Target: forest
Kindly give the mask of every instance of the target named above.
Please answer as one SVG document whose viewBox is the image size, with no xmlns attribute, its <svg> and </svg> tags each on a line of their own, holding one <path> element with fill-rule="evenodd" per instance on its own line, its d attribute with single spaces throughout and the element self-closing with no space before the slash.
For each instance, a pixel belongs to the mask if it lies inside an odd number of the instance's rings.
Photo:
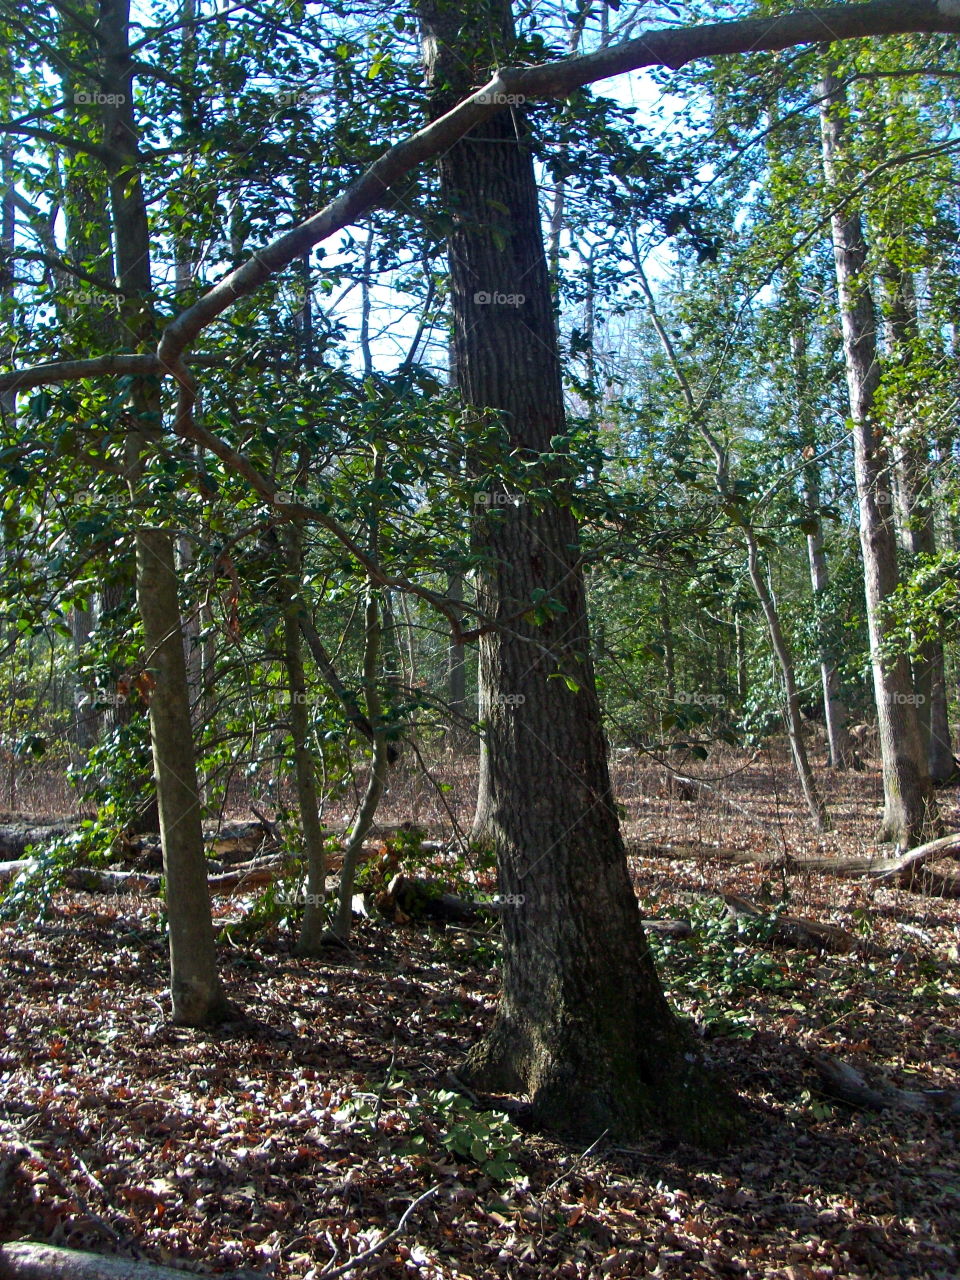
<svg viewBox="0 0 960 1280">
<path fill-rule="evenodd" d="M 178 1274 L 309 1280 L 328 1276 L 955 1280 L 960 1273 L 960 635 L 960 4 L 955 0 L 863 0 L 817 8 L 673 0 L 0 0 L 0 1280 L 170 1280 Z"/>
</svg>

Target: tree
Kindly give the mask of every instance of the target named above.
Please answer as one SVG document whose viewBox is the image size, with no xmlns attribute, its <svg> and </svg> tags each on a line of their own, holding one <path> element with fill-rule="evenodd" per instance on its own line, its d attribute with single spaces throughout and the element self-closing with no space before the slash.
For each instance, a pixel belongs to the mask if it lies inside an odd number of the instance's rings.
<svg viewBox="0 0 960 1280">
<path fill-rule="evenodd" d="M 731 479 L 728 451 L 706 421 L 707 403 L 698 403 L 671 339 L 656 311 L 654 297 L 642 268 L 638 262 L 638 276 L 650 309 L 650 315 L 670 365 L 679 384 L 690 419 L 706 443 L 713 457 L 717 492 L 743 538 L 747 553 L 747 572 L 765 619 L 773 653 L 778 665 L 783 689 L 787 734 L 797 776 L 814 828 L 819 832 L 827 826 L 827 814 L 809 762 L 803 737 L 800 703 L 793 658 L 761 560 L 761 550 L 750 513 L 745 513 L 734 500 L 736 495 Z"/>
<path fill-rule="evenodd" d="M 151 675 L 150 720 L 166 883 L 173 1019 L 193 1025 L 221 1020 L 231 1012 L 218 976 L 205 858 L 173 533 L 146 514 L 136 532 L 137 598 L 144 629 L 145 660 Z M 133 60 L 129 45 L 129 0 L 102 0 L 99 26 L 104 72 L 102 128 L 110 193 L 118 283 L 125 296 L 121 319 L 137 342 L 149 342 L 155 329 L 151 303 L 150 235 L 137 157 L 138 130 L 133 108 Z M 163 407 L 156 380 L 134 380 L 130 400 L 131 426 L 126 445 L 125 463 L 132 504 L 149 509 L 147 461 L 158 439 Z"/>
<path fill-rule="evenodd" d="M 713 1142 L 733 1131 L 729 1101 L 719 1092 L 662 995 L 627 869 L 608 773 L 593 673 L 576 523 L 567 503 L 540 497 L 511 502 L 500 485 L 490 489 L 474 525 L 474 538 L 485 559 L 477 591 L 482 610 L 500 624 L 481 638 L 480 674 L 485 712 L 484 790 L 488 805 L 485 829 L 497 850 L 500 890 L 520 904 L 503 913 L 503 988 L 493 1027 L 470 1054 L 463 1073 L 477 1088 L 526 1092 L 540 1123 L 591 1140 L 604 1130 L 628 1135 L 654 1126 Z M 522 112 L 504 111 L 450 147 L 440 159 L 441 195 L 454 220 L 449 245 L 457 382 L 464 404 L 477 418 L 496 418 L 507 436 L 507 450 L 544 467 L 542 485 L 562 490 L 570 482 L 561 373 L 530 141 Z M 461 8 L 444 2 L 419 5 L 436 112 L 460 97 L 490 62 L 511 54 L 515 41 L 510 7 L 495 1 L 464 20 Z"/>
<path fill-rule="evenodd" d="M 936 819 L 925 746 L 921 738 L 909 661 L 901 652 L 892 658 L 887 652 L 885 613 L 898 585 L 897 551 L 891 494 L 890 459 L 874 404 L 880 377 L 876 313 L 868 275 L 867 252 L 860 211 L 842 199 L 831 218 L 853 431 L 867 615 L 884 776 L 883 837 L 908 847 L 919 843 Z M 845 172 L 843 146 L 844 94 L 836 76 L 827 74 L 820 91 L 824 178 L 833 193 L 844 193 L 850 176 Z"/>
<path fill-rule="evenodd" d="M 824 614 L 829 578 L 824 542 L 819 464 L 816 458 L 816 433 L 811 418 L 809 364 L 806 332 L 796 294 L 795 281 L 791 281 L 789 301 L 791 330 L 789 336 L 798 430 L 807 460 L 803 472 L 803 486 L 807 520 L 806 538 L 821 680 L 822 695 L 831 769 L 846 769 L 853 763 L 853 750 L 847 726 L 848 714 L 840 693 L 836 659 L 827 638 Z"/>
<path fill-rule="evenodd" d="M 380 586 L 395 583 L 322 508 L 293 509 L 254 462 L 197 419 L 195 381 L 184 358 L 191 343 L 221 314 L 329 235 L 396 197 L 395 188 L 417 165 L 440 155 L 443 182 L 466 203 L 453 209 L 453 270 L 458 308 L 458 373 L 461 390 L 482 419 L 492 416 L 539 469 L 547 491 L 512 509 L 483 511 L 477 537 L 491 554 L 483 586 L 497 626 L 484 640 L 483 677 L 496 696 L 520 698 L 519 683 L 530 689 L 529 714 L 521 725 L 506 702 L 490 705 L 490 772 L 506 893 L 522 894 L 524 879 L 534 888 L 524 922 L 509 920 L 504 998 L 495 1028 L 470 1062 L 475 1077 L 530 1089 L 544 1123 L 596 1135 L 603 1127 L 628 1134 L 647 1124 L 716 1140 L 729 1126 L 729 1114 L 666 1006 L 644 943 L 609 790 L 588 643 L 575 519 L 548 489 L 570 487 L 570 469 L 552 311 L 524 116 L 503 109 L 527 97 L 562 95 L 598 79 L 650 64 L 679 67 L 691 59 L 812 41 L 911 30 L 960 30 L 955 6 L 928 0 L 874 0 L 866 4 L 647 34 L 639 39 L 554 64 L 501 69 L 485 86 L 382 156 L 330 204 L 237 267 L 166 328 L 155 357 L 139 350 L 147 335 L 137 328 L 137 351 L 19 372 L 7 385 L 18 387 L 106 374 L 162 375 L 175 381 L 180 399 L 173 430 L 216 456 L 282 519 L 299 515 L 332 532 Z M 428 5 L 422 16 L 436 30 L 438 67 L 458 50 L 484 69 L 514 51 L 509 12 L 493 6 L 490 31 L 468 18 L 466 46 L 452 14 Z M 520 332 L 512 332 L 495 299 L 525 284 L 529 276 Z M 519 744 L 530 733 L 542 741 L 536 759 L 548 769 L 543 778 L 531 772 Z M 455 608 L 409 580 L 404 586 L 434 604 L 460 632 Z M 448 80 L 467 93 L 473 82 L 452 64 Z M 516 762 L 525 771 L 514 780 L 503 773 Z M 113 183 L 121 205 L 125 193 L 116 170 Z M 468 329 L 475 319 L 483 341 Z"/>
</svg>

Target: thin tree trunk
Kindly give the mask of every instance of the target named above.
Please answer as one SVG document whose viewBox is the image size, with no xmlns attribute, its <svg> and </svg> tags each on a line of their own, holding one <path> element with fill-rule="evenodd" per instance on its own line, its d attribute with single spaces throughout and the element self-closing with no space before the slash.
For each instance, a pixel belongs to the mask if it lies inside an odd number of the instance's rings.
<svg viewBox="0 0 960 1280">
<path fill-rule="evenodd" d="M 805 500 L 809 520 L 816 520 L 816 528 L 807 534 L 807 546 L 811 585 L 817 621 L 822 696 L 828 743 L 830 768 L 837 770 L 850 768 L 854 761 L 854 752 L 848 729 L 848 713 L 839 691 L 839 681 L 834 660 L 825 641 L 822 622 L 823 604 L 829 582 L 819 511 L 819 491 L 817 478 L 808 467 L 805 486 Z"/>
<path fill-rule="evenodd" d="M 0 359 L 5 365 L 10 361 L 14 351 L 13 340 L 14 327 L 12 310 L 15 302 L 15 284 L 14 261 L 16 221 L 15 217 L 13 159 L 9 145 L 5 143 L 0 148 L 0 183 L 2 187 L 2 202 L 0 206 L 0 302 L 2 306 L 4 322 L 11 337 L 0 347 Z M 10 436 L 14 435 L 16 424 L 16 392 L 9 390 L 0 393 L 0 412 L 3 416 L 5 428 Z"/>
<path fill-rule="evenodd" d="M 143 622 L 147 666 L 154 682 L 150 698 L 150 721 L 166 885 L 173 1016 L 175 1021 L 195 1026 L 225 1018 L 231 1011 L 218 976 L 201 820 L 173 537 L 168 529 L 137 520 L 135 535 L 138 604 Z M 118 283 L 125 297 L 122 319 L 139 346 L 150 348 L 155 344 L 155 319 L 151 310 L 150 234 L 139 172 L 133 90 L 133 63 L 128 42 L 130 0 L 101 0 L 99 31 L 103 68 L 103 130 L 112 209 Z M 162 408 L 157 384 L 139 380 L 130 388 L 131 426 L 126 442 L 126 470 L 134 511 L 151 497 L 144 491 L 146 458 L 160 431 Z"/>
<path fill-rule="evenodd" d="M 180 617 L 173 538 L 166 529 L 142 527 L 137 532 L 137 577 L 138 599 L 144 630 L 147 664 L 155 684 L 150 699 L 150 717 L 166 889 L 173 1021 L 195 1026 L 224 1019 L 231 1012 L 218 977 L 203 838 Z M 136 493 L 137 479 L 134 470 L 132 489 Z"/>
<path fill-rule="evenodd" d="M 917 434 L 923 429 L 914 425 L 903 412 L 896 426 L 897 438 L 893 448 L 895 513 L 902 546 L 911 560 L 936 555 L 936 540 L 931 499 L 929 442 Z M 944 648 L 941 627 L 936 635 L 920 643 L 918 654 L 912 662 L 918 722 L 922 740 L 927 746 L 929 772 L 932 781 L 942 783 L 951 778 L 955 770 L 947 713 Z M 887 263 L 882 274 L 884 285 L 884 320 L 887 348 L 897 369 L 907 369 L 912 359 L 914 344 L 918 337 L 914 294 L 910 274 Z"/>
<path fill-rule="evenodd" d="M 794 672 L 792 656 L 781 627 L 778 610 L 759 562 L 758 546 L 752 527 L 745 522 L 742 529 L 746 541 L 748 553 L 748 572 L 765 617 L 773 651 L 780 671 L 785 701 L 785 718 L 791 752 L 805 802 L 816 830 L 823 831 L 827 825 L 826 810 L 815 783 L 804 743 L 800 702 Z"/>
<path fill-rule="evenodd" d="M 478 577 L 479 604 L 503 625 L 480 640 L 480 669 L 486 737 L 482 762 L 486 828 L 497 849 L 501 893 L 515 895 L 516 905 L 503 912 L 503 987 L 493 1025 L 461 1069 L 468 1082 L 485 1089 L 522 1091 L 530 1097 L 534 1116 L 546 1127 L 592 1141 L 605 1131 L 622 1137 L 657 1128 L 716 1143 L 734 1131 L 733 1111 L 662 995 L 629 876 L 610 784 L 593 671 L 576 522 L 567 505 L 507 505 L 494 517 L 478 508 L 473 537 L 486 562 Z M 439 161 L 444 206 L 453 212 L 449 248 L 459 391 L 474 414 L 502 421 L 516 450 L 532 459 L 551 450 L 551 438 L 566 432 L 555 324 L 533 166 L 522 113 L 506 109 L 450 148 Z M 511 10 L 503 0 L 477 10 L 423 0 L 420 13 L 435 89 L 433 108 L 439 113 L 483 74 L 493 57 L 509 60 L 514 38 Z M 561 608 L 543 611 L 541 624 L 517 615 L 519 606 L 541 595 Z M 516 308 L 495 302 L 520 288 L 524 299 Z"/>
<path fill-rule="evenodd" d="M 74 677 L 73 700 L 75 745 L 80 753 L 85 752 L 96 743 L 98 734 L 99 714 L 94 704 L 94 700 Z M 93 627 L 93 614 L 91 608 L 75 608 L 71 611 L 69 620 L 71 635 L 75 656 L 79 657 L 88 643 Z"/>
<path fill-rule="evenodd" d="M 749 688 L 745 639 L 745 631 L 741 611 L 738 609 L 734 616 L 735 636 L 737 693 L 738 699 L 741 705 L 745 702 L 749 692 Z"/>
<path fill-rule="evenodd" d="M 90 165 L 87 158 L 66 153 L 62 160 L 62 195 L 67 259 L 80 270 L 102 278 L 108 286 L 111 273 L 111 239 L 106 175 L 99 166 Z M 59 41 L 66 55 L 60 70 L 67 119 L 72 125 L 82 113 L 75 104 L 76 91 L 87 87 L 74 68 L 81 48 L 92 64 L 96 55 L 90 38 L 68 14 L 58 14 Z M 85 349 L 111 350 L 118 341 L 117 317 L 105 288 L 98 299 L 95 288 L 86 283 L 81 288 L 92 300 L 82 308 L 87 344 Z M 76 745 L 82 753 L 98 740 L 102 716 L 88 692 L 77 686 L 75 700 Z M 90 638 L 94 622 L 93 609 L 74 609 L 70 621 L 74 651 L 78 658 Z M 58 283 L 68 300 L 78 287 L 74 276 L 60 270 Z M 89 0 L 81 0 L 74 11 L 92 24 L 96 18 L 96 5 Z M 76 312 L 77 306 L 68 302 L 57 308 L 58 316 L 67 317 Z"/>
<path fill-rule="evenodd" d="M 740 515 L 737 521 L 746 543 L 748 574 L 764 615 L 775 660 L 779 669 L 784 695 L 785 724 L 796 773 L 814 827 L 819 833 L 828 826 L 827 812 L 819 793 L 806 751 L 792 654 L 783 631 L 776 603 L 760 562 L 758 543 L 748 516 Z M 727 451 L 705 422 L 704 406 L 698 405 L 688 378 L 669 334 L 659 316 L 652 292 L 641 265 L 637 262 L 637 277 L 647 300 L 650 319 L 676 377 L 689 413 L 691 423 L 699 431 L 715 459 L 717 492 L 726 498 L 730 492 Z"/>
<path fill-rule="evenodd" d="M 665 582 L 661 580 L 660 587 L 660 600 L 661 620 L 664 654 L 664 663 L 667 697 L 672 702 L 676 695 L 674 639 L 668 587 Z"/>
<path fill-rule="evenodd" d="M 317 790 L 315 761 L 309 745 L 308 693 L 302 657 L 301 602 L 296 588 L 302 572 L 302 525 L 292 525 L 287 536 L 287 562 L 288 588 L 283 608 L 284 661 L 288 682 L 290 729 L 293 742 L 296 789 L 304 842 L 307 870 L 304 911 L 297 946 L 300 955 L 316 955 L 322 948 L 325 929 L 326 859 Z"/>
<path fill-rule="evenodd" d="M 0 148 L 0 182 L 2 186 L 2 198 L 0 202 L 0 305 L 3 321 L 10 336 L 0 347 L 0 361 L 7 365 L 11 360 L 14 350 L 14 317 L 15 292 L 14 255 L 16 244 L 16 228 L 14 194 L 13 157 L 9 146 L 5 142 Z M 14 389 L 0 392 L 0 416 L 5 435 L 9 438 L 17 438 L 17 394 Z M 0 573 L 5 569 L 4 562 L 11 553 L 8 519 L 12 517 L 12 513 L 0 512 Z M 12 619 L 3 618 L 0 622 L 0 644 L 7 645 L 17 636 Z M 3 69 L 9 76 L 9 57 Z"/>
<path fill-rule="evenodd" d="M 343 943 L 349 939 L 352 922 L 352 905 L 356 872 L 363 843 L 374 821 L 378 807 L 386 786 L 389 764 L 388 740 L 384 731 L 378 686 L 382 632 L 376 593 L 371 585 L 368 590 L 365 615 L 364 658 L 364 681 L 367 717 L 373 729 L 373 741 L 369 776 L 362 801 L 345 846 L 341 872 L 338 906 L 332 932 Z"/>
<path fill-rule="evenodd" d="M 822 695 L 829 750 L 829 761 L 831 769 L 847 769 L 853 764 L 854 754 L 847 727 L 848 714 L 840 695 L 835 661 L 829 649 L 824 632 L 823 614 L 829 581 L 820 511 L 820 485 L 816 463 L 809 463 L 804 470 L 804 502 L 810 526 L 806 535 L 809 567 L 820 664 Z M 807 449 L 816 449 L 815 431 L 810 416 L 807 348 L 805 335 L 797 318 L 791 331 L 790 340 L 795 384 L 797 420 L 802 444 Z M 790 300 L 794 312 L 799 312 L 800 300 L 793 295 Z"/>
<path fill-rule="evenodd" d="M 854 446 L 856 483 L 860 510 L 860 536 L 864 567 L 866 606 L 883 769 L 885 803 L 881 837 L 908 847 L 922 842 L 925 834 L 937 825 L 924 745 L 919 730 L 910 669 L 906 657 L 886 660 L 883 652 L 886 635 L 884 608 L 898 586 L 896 539 L 892 513 L 888 449 L 874 416 L 875 396 L 880 379 L 875 310 L 867 272 L 867 250 L 860 213 L 848 200 L 832 216 L 832 230 Z M 834 202 L 850 180 L 843 158 L 843 119 L 846 109 L 845 91 L 837 77 L 827 74 L 820 87 L 823 172 Z"/>
</svg>

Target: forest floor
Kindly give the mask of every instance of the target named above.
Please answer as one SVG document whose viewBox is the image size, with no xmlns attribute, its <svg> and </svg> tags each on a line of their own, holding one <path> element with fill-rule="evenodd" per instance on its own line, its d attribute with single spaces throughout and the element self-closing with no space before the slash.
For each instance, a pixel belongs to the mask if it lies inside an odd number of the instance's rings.
<svg viewBox="0 0 960 1280">
<path fill-rule="evenodd" d="M 495 1112 L 473 1112 L 447 1091 L 445 1075 L 489 1021 L 497 989 L 497 943 L 486 930 L 403 928 L 373 918 L 359 921 L 350 951 L 307 962 L 292 955 L 289 932 L 279 925 L 220 949 L 229 993 L 251 1020 L 208 1032 L 177 1028 L 167 1020 L 165 948 L 156 900 L 60 892 L 45 919 L 0 925 L 0 1241 L 32 1239 L 214 1272 L 240 1267 L 280 1278 L 321 1275 L 382 1240 L 417 1196 L 434 1187 L 395 1240 L 352 1274 L 454 1280 L 460 1277 L 741 1277 L 788 1280 L 862 1277 L 949 1280 L 960 1276 L 960 1117 L 895 1109 L 858 1111 L 825 1095 L 811 1057 L 825 1052 L 857 1067 L 868 1080 L 913 1088 L 960 1089 L 960 905 L 869 882 L 717 862 L 710 848 L 857 853 L 872 850 L 880 784 L 875 770 L 829 780 L 836 830 L 818 841 L 799 819 L 785 760 L 727 758 L 697 771 L 711 783 L 689 798 L 660 771 L 620 755 L 613 770 L 630 840 L 695 845 L 689 859 L 632 858 L 644 915 L 683 915 L 697 928 L 693 940 L 655 945 L 667 990 L 746 1103 L 744 1144 L 720 1158 L 652 1138 L 626 1148 L 603 1141 L 586 1153 L 510 1126 Z M 735 893 L 848 929 L 869 944 L 868 954 L 838 956 L 777 948 L 728 921 L 719 895 Z M 472 778 L 450 768 L 444 794 L 421 782 L 395 787 L 387 819 L 413 819 L 441 836 L 449 807 L 465 815 Z M 217 925 L 237 924 L 250 901 L 217 899 Z M 960 829 L 955 790 L 940 795 L 947 828 Z"/>
</svg>

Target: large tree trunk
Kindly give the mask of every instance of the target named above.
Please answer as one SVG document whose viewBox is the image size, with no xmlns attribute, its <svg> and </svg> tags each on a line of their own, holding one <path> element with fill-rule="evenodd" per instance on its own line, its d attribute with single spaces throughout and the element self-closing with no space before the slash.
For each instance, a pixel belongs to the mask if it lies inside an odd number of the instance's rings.
<svg viewBox="0 0 960 1280">
<path fill-rule="evenodd" d="M 503 913 L 503 988 L 492 1029 L 469 1055 L 463 1074 L 478 1088 L 527 1092 L 536 1120 L 551 1130 L 590 1140 L 606 1131 L 622 1137 L 653 1129 L 718 1143 L 735 1129 L 731 1106 L 662 996 L 628 871 L 610 785 L 590 652 L 576 522 L 565 504 L 486 505 L 478 509 L 474 538 L 488 559 L 478 581 L 480 606 L 503 625 L 481 641 L 479 673 L 484 692 L 486 827 L 497 846 L 501 892 L 518 902 Z M 479 419 L 501 421 L 513 448 L 529 461 L 550 450 L 551 437 L 565 434 L 565 420 L 559 360 L 534 171 L 522 113 L 507 109 L 448 150 L 439 162 L 444 206 L 454 212 L 449 244 L 458 382 L 462 397 Z M 471 10 L 425 0 L 420 7 L 437 111 L 483 77 L 494 56 L 509 62 L 514 37 L 509 7 L 500 1 Z M 537 622 L 523 608 L 544 592 Z M 523 299 L 516 307 L 496 299 L 519 293 Z"/>
<path fill-rule="evenodd" d="M 926 830 L 935 828 L 936 816 L 925 751 L 918 725 L 911 672 L 905 656 L 887 659 L 882 651 L 886 634 L 884 607 L 898 586 L 897 550 L 891 500 L 888 450 L 874 415 L 875 394 L 879 383 L 875 309 L 867 275 L 867 252 L 860 213 L 846 199 L 831 218 L 854 445 L 856 482 L 860 511 L 860 536 L 864 567 L 866 607 L 883 768 L 885 806 L 881 837 L 907 847 L 920 843 Z M 846 106 L 843 88 L 835 76 L 826 75 L 820 89 L 823 167 L 827 185 L 835 204 L 850 180 L 842 155 L 842 123 Z"/>
<path fill-rule="evenodd" d="M 173 1020 L 195 1026 L 225 1018 L 231 1012 L 218 977 L 201 819 L 173 535 L 170 530 L 139 519 L 135 530 L 137 599 L 144 627 L 145 665 L 151 674 L 150 723 L 165 872 Z M 111 199 L 118 283 L 124 295 L 122 322 L 140 346 L 153 346 L 156 326 L 151 307 L 150 235 L 143 190 L 138 175 L 137 131 L 133 103 L 133 62 L 128 43 L 129 0 L 101 0 L 99 33 L 103 65 L 103 128 Z M 162 408 L 157 383 L 136 381 L 130 393 L 130 429 L 126 439 L 126 471 L 134 510 L 145 503 L 152 506 L 145 473 L 148 454 L 160 431 Z"/>
</svg>

